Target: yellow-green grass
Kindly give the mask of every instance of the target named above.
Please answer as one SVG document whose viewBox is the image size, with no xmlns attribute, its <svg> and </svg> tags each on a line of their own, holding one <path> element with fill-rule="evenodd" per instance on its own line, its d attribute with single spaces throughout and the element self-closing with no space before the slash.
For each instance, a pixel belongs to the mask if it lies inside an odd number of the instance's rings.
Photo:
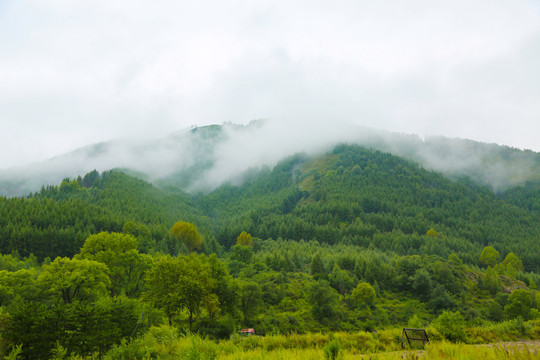
<svg viewBox="0 0 540 360">
<path fill-rule="evenodd" d="M 179 335 L 176 329 L 168 326 L 154 327 L 149 330 L 145 337 L 124 343 L 108 352 L 104 359 L 192 359 L 196 360 L 233 359 L 297 359 L 301 360 L 326 359 L 325 352 L 331 343 L 339 348 L 337 359 L 455 359 L 540 359 L 540 334 L 537 321 L 530 322 L 507 322 L 481 328 L 467 328 L 467 340 L 470 344 L 455 344 L 445 341 L 435 329 L 428 328 L 431 344 L 427 345 L 425 350 L 402 350 L 401 345 L 401 329 L 387 329 L 374 333 L 361 331 L 355 332 L 318 333 L 244 337 L 234 336 L 230 339 L 217 342 L 194 335 Z M 509 340 L 514 342 L 496 343 Z M 530 339 L 527 341 L 516 341 L 521 339 Z M 482 346 L 482 342 L 491 344 Z"/>
</svg>

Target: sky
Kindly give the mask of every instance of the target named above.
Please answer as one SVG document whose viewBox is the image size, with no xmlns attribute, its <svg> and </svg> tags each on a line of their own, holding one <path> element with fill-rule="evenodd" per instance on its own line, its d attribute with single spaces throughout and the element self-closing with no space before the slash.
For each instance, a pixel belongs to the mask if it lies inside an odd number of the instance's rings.
<svg viewBox="0 0 540 360">
<path fill-rule="evenodd" d="M 335 122 L 347 122 L 371 128 L 423 136 L 443 135 L 540 151 L 540 0 L 456 0 L 452 1 L 412 0 L 259 1 L 107 0 L 80 1 L 64 0 L 0 0 L 0 169 L 41 161 L 92 143 L 118 138 L 161 137 L 188 127 L 229 122 L 244 124 L 254 119 L 268 119 L 286 127 L 290 125 L 312 127 L 324 123 L 323 129 Z"/>
</svg>

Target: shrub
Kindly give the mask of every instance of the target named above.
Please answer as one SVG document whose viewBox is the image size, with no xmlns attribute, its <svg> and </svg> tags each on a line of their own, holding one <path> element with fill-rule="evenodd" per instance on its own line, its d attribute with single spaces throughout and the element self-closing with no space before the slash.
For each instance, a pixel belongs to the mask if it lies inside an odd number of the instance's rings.
<svg viewBox="0 0 540 360">
<path fill-rule="evenodd" d="M 432 324 L 435 329 L 447 339 L 453 342 L 465 341 L 465 320 L 459 311 L 456 312 L 444 311 Z"/>
<path fill-rule="evenodd" d="M 204 339 L 197 335 L 189 335 L 187 337 L 190 341 L 190 345 L 182 349 L 180 353 L 182 359 L 197 360 L 215 360 L 217 357 L 217 345 L 210 340 Z"/>
<path fill-rule="evenodd" d="M 341 348 L 338 342 L 334 339 L 328 343 L 324 346 L 324 353 L 325 359 L 331 360 L 335 360 L 339 358 Z"/>
<path fill-rule="evenodd" d="M 141 339 L 139 339 L 132 341 L 127 341 L 125 338 L 121 343 L 112 347 L 107 353 L 105 357 L 106 360 L 123 360 L 127 359 L 140 360 L 144 360 L 152 358 L 157 358 L 158 354 L 157 350 L 152 346 L 148 346 L 148 344 L 143 345 Z"/>
</svg>

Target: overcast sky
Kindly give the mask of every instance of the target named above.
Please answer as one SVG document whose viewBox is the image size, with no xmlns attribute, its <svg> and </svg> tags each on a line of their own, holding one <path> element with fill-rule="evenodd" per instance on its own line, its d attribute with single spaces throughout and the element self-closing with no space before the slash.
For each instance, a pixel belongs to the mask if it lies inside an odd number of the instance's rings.
<svg viewBox="0 0 540 360">
<path fill-rule="evenodd" d="M 76 1 L 70 0 L 0 0 L 0 169 L 45 159 L 87 144 L 119 137 L 161 136 L 191 126 L 226 122 L 246 123 L 253 119 L 264 118 L 288 124 L 294 122 L 305 124 L 322 121 L 347 121 L 374 128 L 422 135 L 441 135 L 466 138 L 540 151 L 540 0 L 456 0 L 450 1 L 414 0 L 255 1 L 109 0 Z"/>
</svg>

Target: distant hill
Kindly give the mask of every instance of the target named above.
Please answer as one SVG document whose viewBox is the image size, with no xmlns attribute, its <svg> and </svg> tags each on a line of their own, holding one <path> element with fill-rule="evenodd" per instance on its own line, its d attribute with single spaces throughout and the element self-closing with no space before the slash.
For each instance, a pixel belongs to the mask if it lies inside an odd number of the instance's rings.
<svg viewBox="0 0 540 360">
<path fill-rule="evenodd" d="M 335 124 L 327 128 L 316 126 L 312 128 L 288 128 L 266 121 L 255 121 L 246 126 L 227 124 L 193 128 L 159 139 L 148 140 L 120 139 L 87 146 L 73 152 L 39 163 L 17 168 L 0 170 L 0 196 L 20 196 L 39 190 L 42 185 L 54 185 L 67 177 L 72 178 L 95 169 L 101 172 L 112 169 L 123 169 L 160 187 L 173 186 L 189 192 L 210 191 L 227 182 L 240 184 L 246 171 L 275 166 L 282 158 L 301 152 L 311 155 L 321 154 L 341 143 L 355 144 L 400 156 L 418 163 L 424 168 L 437 171 L 452 177 L 467 177 L 480 184 L 489 186 L 498 193 L 527 182 L 540 181 L 540 154 L 492 144 L 486 144 L 468 140 L 431 137 L 422 140 L 418 136 L 375 131 L 357 126 Z"/>
</svg>

